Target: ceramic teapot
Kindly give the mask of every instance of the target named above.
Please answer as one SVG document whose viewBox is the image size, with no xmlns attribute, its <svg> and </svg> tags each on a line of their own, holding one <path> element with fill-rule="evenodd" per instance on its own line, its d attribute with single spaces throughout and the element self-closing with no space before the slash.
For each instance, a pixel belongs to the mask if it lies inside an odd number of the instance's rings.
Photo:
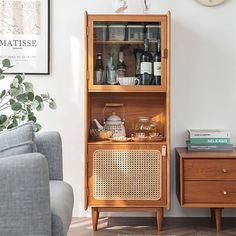
<svg viewBox="0 0 236 236">
<path fill-rule="evenodd" d="M 94 119 L 95 124 L 96 123 L 98 130 L 108 130 L 113 132 L 113 138 L 116 137 L 126 136 L 125 128 L 124 123 L 124 117 L 123 120 L 117 115 L 115 111 L 112 112 L 110 116 L 106 119 L 105 116 L 106 109 L 109 107 L 115 107 L 122 106 L 123 108 L 123 104 L 106 104 L 104 108 L 104 126 L 101 125 L 97 120 L 98 119 Z M 123 115 L 124 113 L 124 108 L 123 110 Z"/>
</svg>

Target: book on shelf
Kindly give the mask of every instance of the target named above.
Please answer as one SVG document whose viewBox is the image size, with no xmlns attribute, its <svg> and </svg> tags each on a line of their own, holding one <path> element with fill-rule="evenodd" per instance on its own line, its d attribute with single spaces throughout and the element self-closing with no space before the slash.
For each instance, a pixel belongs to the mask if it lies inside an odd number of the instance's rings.
<svg viewBox="0 0 236 236">
<path fill-rule="evenodd" d="M 230 132 L 226 130 L 222 129 L 190 129 L 189 131 L 188 129 L 189 137 L 190 138 L 230 138 Z"/>
<path fill-rule="evenodd" d="M 233 149 L 233 144 L 191 144 L 189 140 L 187 142 L 186 140 L 187 149 L 190 151 L 232 151 Z"/>
<path fill-rule="evenodd" d="M 191 144 L 229 144 L 231 143 L 230 138 L 191 138 L 189 139 Z"/>
</svg>

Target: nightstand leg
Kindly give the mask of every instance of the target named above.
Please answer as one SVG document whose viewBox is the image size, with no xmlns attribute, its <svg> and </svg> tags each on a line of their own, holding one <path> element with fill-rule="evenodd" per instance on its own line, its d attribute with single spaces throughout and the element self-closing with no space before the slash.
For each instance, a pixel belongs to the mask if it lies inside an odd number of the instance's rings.
<svg viewBox="0 0 236 236">
<path fill-rule="evenodd" d="M 97 208 L 92 207 L 92 220 L 93 230 L 96 231 L 97 231 L 98 220 L 99 216 L 99 212 Z"/>
<path fill-rule="evenodd" d="M 222 213 L 222 209 L 215 209 L 215 214 L 216 224 L 216 228 L 217 232 L 219 232 L 221 228 L 221 221 Z"/>
<path fill-rule="evenodd" d="M 210 209 L 211 213 L 211 219 L 214 223 L 215 221 L 215 209 L 213 208 Z"/>
<path fill-rule="evenodd" d="M 156 216 L 157 224 L 157 229 L 159 233 L 162 229 L 163 215 L 163 208 L 157 208 Z"/>
</svg>

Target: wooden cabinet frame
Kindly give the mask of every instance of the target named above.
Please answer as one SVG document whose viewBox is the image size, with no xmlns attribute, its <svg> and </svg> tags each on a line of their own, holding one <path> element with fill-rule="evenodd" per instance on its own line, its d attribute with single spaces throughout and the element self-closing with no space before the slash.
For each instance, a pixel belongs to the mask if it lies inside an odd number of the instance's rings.
<svg viewBox="0 0 236 236">
<path fill-rule="evenodd" d="M 169 209 L 171 204 L 171 180 L 170 175 L 171 171 L 170 164 L 170 30 L 170 11 L 166 14 L 151 15 L 99 15 L 89 15 L 85 12 L 85 93 L 85 177 L 84 182 L 85 188 L 85 195 L 84 208 L 92 207 L 93 230 L 97 230 L 99 212 L 111 211 L 120 211 L 124 212 L 129 211 L 141 211 L 156 212 L 158 230 L 161 230 L 163 218 L 163 208 Z M 162 46 L 162 71 L 163 82 L 161 86 L 128 86 L 106 85 L 93 85 L 94 67 L 94 53 L 93 30 L 94 21 L 105 22 L 161 22 L 162 28 L 162 36 L 161 40 Z M 162 159 L 163 164 L 161 172 L 164 179 L 161 185 L 163 195 L 160 200 L 156 201 L 98 201 L 93 198 L 93 166 L 92 155 L 94 150 L 98 150 L 102 148 L 107 149 L 139 149 L 144 147 L 148 150 L 155 150 L 157 149 L 161 151 L 163 146 L 167 149 Z M 139 93 L 147 97 L 149 92 L 151 98 L 156 98 L 160 101 L 165 100 L 161 108 L 165 114 L 164 128 L 165 138 L 163 142 L 139 143 L 134 142 L 130 143 L 112 143 L 108 141 L 94 142 L 89 139 L 89 131 L 94 114 L 98 111 L 91 107 L 95 97 L 104 96 L 104 103 L 109 93 L 120 93 L 121 95 L 112 96 L 114 101 L 118 101 L 122 98 L 122 94 L 126 94 L 130 98 L 132 97 L 132 94 Z M 146 112 L 152 114 L 154 110 L 149 108 Z M 129 99 L 127 103 L 131 106 L 133 101 Z M 98 101 L 95 106 L 99 105 Z"/>
</svg>

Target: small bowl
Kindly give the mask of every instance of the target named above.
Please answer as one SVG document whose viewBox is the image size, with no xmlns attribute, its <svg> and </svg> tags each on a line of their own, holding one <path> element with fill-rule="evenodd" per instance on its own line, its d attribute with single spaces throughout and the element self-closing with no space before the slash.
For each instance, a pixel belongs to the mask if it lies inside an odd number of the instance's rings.
<svg viewBox="0 0 236 236">
<path fill-rule="evenodd" d="M 98 140 L 104 140 L 108 139 L 112 137 L 113 133 L 114 132 L 106 130 L 90 129 L 90 133 L 91 137 L 92 137 Z"/>
</svg>

